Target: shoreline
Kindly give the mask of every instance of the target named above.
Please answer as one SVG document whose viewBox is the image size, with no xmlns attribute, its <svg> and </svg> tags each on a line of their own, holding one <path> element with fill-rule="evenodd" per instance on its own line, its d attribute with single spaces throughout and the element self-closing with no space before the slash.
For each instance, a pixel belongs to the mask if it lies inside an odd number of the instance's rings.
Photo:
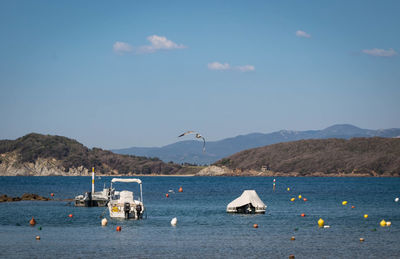
<svg viewBox="0 0 400 259">
<path fill-rule="evenodd" d="M 307 178 L 311 177 L 318 178 L 347 178 L 351 177 L 356 178 L 396 178 L 400 177 L 400 176 L 386 175 L 365 175 L 339 174 L 341 175 L 333 174 L 327 174 L 323 175 L 317 174 L 304 175 L 290 174 L 281 174 L 259 174 L 255 175 L 245 174 L 241 175 L 237 174 L 215 175 L 198 175 L 194 174 L 176 175 L 157 175 L 153 174 L 149 175 L 95 175 L 95 180 L 99 180 L 96 177 L 286 177 Z M 91 177 L 91 175 L 0 175 L 0 177 Z"/>
</svg>

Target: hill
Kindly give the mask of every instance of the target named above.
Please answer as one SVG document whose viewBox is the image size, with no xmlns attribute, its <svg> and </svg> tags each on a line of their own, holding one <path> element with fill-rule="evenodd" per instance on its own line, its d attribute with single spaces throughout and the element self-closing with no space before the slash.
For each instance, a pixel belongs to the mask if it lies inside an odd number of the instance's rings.
<svg viewBox="0 0 400 259">
<path fill-rule="evenodd" d="M 261 174 L 266 175 L 325 176 L 400 176 L 400 138 L 386 138 L 374 137 L 372 138 L 353 138 L 349 140 L 338 139 L 303 140 L 292 142 L 275 144 L 263 147 L 246 150 L 235 154 L 229 157 L 217 161 L 214 165 L 220 167 L 224 167 L 239 174 Z"/>
<path fill-rule="evenodd" d="M 91 168 L 95 167 L 97 173 L 104 174 L 116 174 L 120 175 L 141 174 L 145 175 L 154 174 L 191 174 L 198 171 L 198 168 L 186 167 L 172 163 L 165 163 L 157 158 L 149 158 L 137 156 L 115 154 L 111 152 L 97 148 L 89 149 L 75 140 L 60 136 L 43 135 L 32 133 L 15 140 L 0 140 L 0 175 L 87 175 L 91 172 Z"/>
<path fill-rule="evenodd" d="M 347 124 L 338 124 L 322 130 L 294 131 L 283 130 L 267 134 L 259 133 L 255 133 L 228 138 L 218 141 L 208 141 L 206 144 L 206 152 L 202 153 L 202 142 L 193 140 L 180 141 L 166 146 L 150 148 L 142 147 L 134 147 L 123 149 L 111 150 L 116 153 L 136 155 L 150 157 L 157 157 L 166 162 L 172 161 L 176 163 L 212 164 L 218 160 L 244 150 L 284 142 L 295 141 L 305 139 L 322 139 L 333 138 L 348 139 L 356 137 L 374 137 L 374 136 L 391 138 L 400 136 L 400 129 L 391 129 L 375 130 L 363 129 Z"/>
</svg>

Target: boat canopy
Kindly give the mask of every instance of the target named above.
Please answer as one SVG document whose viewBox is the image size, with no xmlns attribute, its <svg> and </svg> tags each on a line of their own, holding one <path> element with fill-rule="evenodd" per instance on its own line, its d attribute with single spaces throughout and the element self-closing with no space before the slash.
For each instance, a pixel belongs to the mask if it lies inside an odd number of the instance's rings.
<svg viewBox="0 0 400 259">
<path fill-rule="evenodd" d="M 235 210 L 237 208 L 244 206 L 250 203 L 253 207 L 263 209 L 265 210 L 266 206 L 262 201 L 257 194 L 255 190 L 245 190 L 240 197 L 237 198 L 231 202 L 227 205 L 227 211 Z"/>
<path fill-rule="evenodd" d="M 142 181 L 140 179 L 132 178 L 128 179 L 130 178 L 126 179 L 122 178 L 113 178 L 111 182 L 113 183 L 116 182 L 136 182 L 134 183 L 142 184 Z"/>
</svg>

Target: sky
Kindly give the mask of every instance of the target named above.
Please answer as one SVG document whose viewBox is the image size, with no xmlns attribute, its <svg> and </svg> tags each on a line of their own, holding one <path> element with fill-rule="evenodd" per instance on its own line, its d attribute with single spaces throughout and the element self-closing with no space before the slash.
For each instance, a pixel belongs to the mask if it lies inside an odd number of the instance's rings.
<svg viewBox="0 0 400 259">
<path fill-rule="evenodd" d="M 0 6 L 0 139 L 15 139 L 31 132 L 64 136 L 75 139 L 86 146 L 106 149 L 161 146 L 180 141 L 177 136 L 188 129 L 198 131 L 209 140 L 217 140 L 255 132 L 267 133 L 283 129 L 292 130 L 322 129 L 335 124 L 348 123 L 366 129 L 400 128 L 400 1 L 319 1 L 87 1 L 1 0 Z"/>
</svg>

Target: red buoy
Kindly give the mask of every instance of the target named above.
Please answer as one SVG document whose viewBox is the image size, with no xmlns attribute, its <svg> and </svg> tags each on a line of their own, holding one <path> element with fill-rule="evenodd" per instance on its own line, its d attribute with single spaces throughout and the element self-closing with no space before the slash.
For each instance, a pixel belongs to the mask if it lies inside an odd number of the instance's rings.
<svg viewBox="0 0 400 259">
<path fill-rule="evenodd" d="M 51 196 L 54 197 L 54 193 L 51 193 Z"/>
<path fill-rule="evenodd" d="M 116 229 L 117 232 L 120 232 L 122 230 L 121 226 L 117 226 Z"/>
<path fill-rule="evenodd" d="M 33 226 L 37 223 L 36 222 L 34 218 L 33 216 L 32 218 L 29 223 L 30 223 L 31 226 Z"/>
<path fill-rule="evenodd" d="M 72 218 L 73 216 L 73 214 L 69 214 L 68 217 Z"/>
<path fill-rule="evenodd" d="M 302 212 L 301 217 L 305 217 L 306 216 L 304 212 L 303 214 Z"/>
<path fill-rule="evenodd" d="M 167 194 L 164 195 L 168 198 L 169 196 L 168 192 Z"/>
<path fill-rule="evenodd" d="M 307 201 L 307 198 L 303 198 L 303 201 Z"/>
<path fill-rule="evenodd" d="M 354 207 L 356 206 L 351 206 L 352 209 L 356 208 Z"/>
<path fill-rule="evenodd" d="M 253 227 L 254 228 L 258 228 L 258 224 L 254 224 Z"/>
</svg>

